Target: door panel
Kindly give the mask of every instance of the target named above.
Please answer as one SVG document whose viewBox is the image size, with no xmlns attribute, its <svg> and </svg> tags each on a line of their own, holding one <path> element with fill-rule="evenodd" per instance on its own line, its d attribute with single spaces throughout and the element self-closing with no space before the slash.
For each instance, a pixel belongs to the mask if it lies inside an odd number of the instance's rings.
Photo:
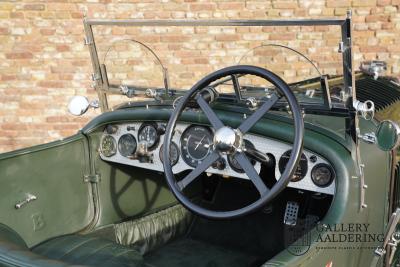
<svg viewBox="0 0 400 267">
<path fill-rule="evenodd" d="M 82 180 L 89 167 L 87 147 L 84 136 L 79 134 L 70 138 L 48 144 L 25 149 L 0 155 L 0 222 L 14 229 L 25 241 L 29 247 L 39 243 L 49 238 L 78 231 L 88 225 L 93 215 L 92 210 L 90 185 Z M 24 205 L 20 209 L 16 209 L 15 205 L 27 198 L 27 194 L 35 195 L 37 199 Z"/>
</svg>

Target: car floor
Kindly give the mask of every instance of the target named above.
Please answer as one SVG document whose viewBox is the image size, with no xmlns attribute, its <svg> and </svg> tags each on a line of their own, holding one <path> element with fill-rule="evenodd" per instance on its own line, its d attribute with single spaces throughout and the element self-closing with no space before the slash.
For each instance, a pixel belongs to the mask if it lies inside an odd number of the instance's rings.
<svg viewBox="0 0 400 267">
<path fill-rule="evenodd" d="M 196 216 L 189 230 L 185 236 L 176 239 L 151 252 L 144 255 L 144 260 L 152 266 L 159 267 L 170 267 L 174 266 L 179 267 L 223 267 L 227 266 L 240 267 L 247 267 L 260 266 L 269 259 L 278 253 L 284 248 L 283 239 L 283 224 L 282 222 L 285 202 L 277 200 L 269 207 L 244 217 L 230 220 L 211 220 Z M 227 196 L 232 191 L 229 187 L 225 192 L 220 192 L 221 199 L 215 199 L 212 205 L 221 209 L 227 208 L 226 200 L 222 202 L 222 198 L 235 199 Z M 236 194 L 236 202 L 239 199 Z"/>
</svg>

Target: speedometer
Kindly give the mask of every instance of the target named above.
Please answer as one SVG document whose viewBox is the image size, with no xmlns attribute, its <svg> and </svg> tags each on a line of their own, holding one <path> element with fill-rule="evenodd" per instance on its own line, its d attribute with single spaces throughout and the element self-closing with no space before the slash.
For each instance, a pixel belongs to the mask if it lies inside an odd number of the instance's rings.
<svg viewBox="0 0 400 267">
<path fill-rule="evenodd" d="M 192 126 L 187 128 L 182 135 L 181 140 L 181 152 L 183 160 L 191 167 L 195 167 L 211 153 L 212 146 L 213 136 L 212 132 L 207 128 L 202 126 Z"/>
</svg>

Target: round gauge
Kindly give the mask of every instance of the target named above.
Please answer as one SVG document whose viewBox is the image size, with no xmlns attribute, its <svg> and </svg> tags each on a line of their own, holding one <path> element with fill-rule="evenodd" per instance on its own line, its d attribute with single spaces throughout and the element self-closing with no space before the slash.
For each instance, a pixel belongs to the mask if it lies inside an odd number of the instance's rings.
<svg viewBox="0 0 400 267">
<path fill-rule="evenodd" d="M 299 163 L 291 179 L 291 182 L 295 182 L 299 181 L 303 179 L 307 173 L 308 167 L 308 162 L 306 157 L 303 152 L 301 156 Z M 282 174 L 285 169 L 291 153 L 291 150 L 287 150 L 281 157 L 279 161 L 279 170 L 281 174 Z"/>
<path fill-rule="evenodd" d="M 179 158 L 179 149 L 176 143 L 172 142 L 171 141 L 170 148 L 170 161 L 172 166 L 173 166 L 178 162 Z M 161 161 L 163 162 L 163 145 L 162 145 L 159 152 L 159 156 Z"/>
<path fill-rule="evenodd" d="M 144 142 L 147 144 L 147 148 L 150 149 L 154 148 L 158 143 L 159 139 L 159 136 L 157 130 L 157 124 L 155 123 L 143 123 L 140 128 L 138 134 L 138 138 L 139 142 Z"/>
<path fill-rule="evenodd" d="M 239 173 L 244 173 L 244 171 L 243 169 L 234 156 L 234 154 L 229 154 L 228 157 L 228 162 L 231 168 L 235 171 Z M 251 148 L 255 148 L 253 144 L 248 140 L 245 139 L 244 142 L 245 142 L 245 146 Z M 257 162 L 253 159 L 250 159 L 250 161 L 254 166 L 256 163 Z"/>
<path fill-rule="evenodd" d="M 135 137 L 131 134 L 124 134 L 119 138 L 118 145 L 118 149 L 120 154 L 125 157 L 128 157 L 134 154 L 136 150 L 137 146 L 137 143 Z"/>
<path fill-rule="evenodd" d="M 321 163 L 314 166 L 311 172 L 311 178 L 315 185 L 319 186 L 320 187 L 326 187 L 330 185 L 334 179 L 335 175 L 334 171 L 333 171 L 332 167 L 324 163 Z"/>
<path fill-rule="evenodd" d="M 183 160 L 191 167 L 195 167 L 210 154 L 213 142 L 213 134 L 208 128 L 200 126 L 191 126 L 185 130 L 181 137 L 181 151 Z"/>
<path fill-rule="evenodd" d="M 110 157 L 116 154 L 117 147 L 115 138 L 113 136 L 109 135 L 105 135 L 102 139 L 101 144 L 101 152 L 104 156 L 109 157 Z"/>
</svg>

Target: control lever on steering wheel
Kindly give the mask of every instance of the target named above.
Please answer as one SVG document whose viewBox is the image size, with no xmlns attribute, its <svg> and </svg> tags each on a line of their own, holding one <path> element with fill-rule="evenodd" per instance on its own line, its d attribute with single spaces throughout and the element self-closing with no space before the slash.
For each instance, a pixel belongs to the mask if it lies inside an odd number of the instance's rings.
<svg viewBox="0 0 400 267">
<path fill-rule="evenodd" d="M 258 150 L 253 147 L 250 146 L 245 143 L 245 146 L 244 151 L 246 155 L 255 160 L 259 162 L 268 166 L 271 166 L 272 162 L 273 162 L 269 155 L 265 154 Z"/>
</svg>

